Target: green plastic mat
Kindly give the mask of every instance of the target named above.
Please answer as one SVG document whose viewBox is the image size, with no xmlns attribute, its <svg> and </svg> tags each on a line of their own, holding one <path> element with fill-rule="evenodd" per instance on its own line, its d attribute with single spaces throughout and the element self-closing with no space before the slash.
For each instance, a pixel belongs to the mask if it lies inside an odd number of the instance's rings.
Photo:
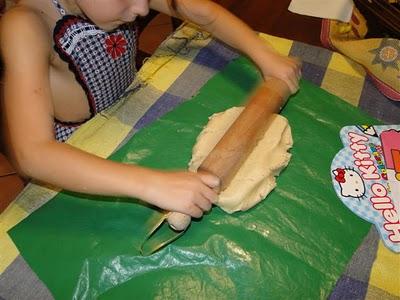
<svg viewBox="0 0 400 300">
<path fill-rule="evenodd" d="M 116 198 L 92 197 L 62 192 L 11 230 L 10 234 L 24 258 L 57 299 L 159 299 L 205 299 L 261 299 L 296 298 L 319 299 L 327 297 L 356 249 L 370 228 L 370 224 L 357 217 L 343 205 L 334 192 L 331 181 L 330 166 L 333 157 L 343 147 L 338 135 L 342 126 L 353 124 L 371 123 L 375 121 L 338 98 L 303 80 L 300 93 L 290 99 L 282 114 L 289 119 L 294 140 L 291 163 L 278 179 L 278 186 L 265 200 L 251 210 L 230 215 L 216 207 L 200 221 L 195 221 L 183 236 L 154 254 L 147 256 L 140 255 L 140 248 L 150 230 L 162 218 L 160 213 L 133 200 Z M 109 159 L 164 169 L 186 168 L 196 138 L 210 115 L 242 103 L 259 79 L 258 73 L 248 61 L 242 58 L 233 62 L 208 82 L 194 99 L 186 102 L 139 132 Z"/>
</svg>

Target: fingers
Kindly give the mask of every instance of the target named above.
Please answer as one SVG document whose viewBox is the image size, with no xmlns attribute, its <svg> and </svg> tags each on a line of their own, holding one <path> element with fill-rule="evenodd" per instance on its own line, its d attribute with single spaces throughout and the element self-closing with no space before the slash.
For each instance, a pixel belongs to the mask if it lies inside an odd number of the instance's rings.
<svg viewBox="0 0 400 300">
<path fill-rule="evenodd" d="M 212 207 L 213 201 L 215 201 L 217 194 L 208 186 L 201 180 L 201 176 L 198 176 L 198 174 L 194 174 L 200 179 L 195 186 L 192 186 L 192 195 L 190 196 L 191 200 L 187 202 L 186 210 L 185 208 L 184 212 L 195 218 L 201 218 L 204 213 L 209 211 Z M 219 181 L 212 177 L 204 175 L 205 181 L 212 185 L 216 185 Z"/>
<path fill-rule="evenodd" d="M 286 57 L 287 65 L 285 69 L 284 73 L 281 73 L 281 79 L 285 81 L 289 88 L 292 94 L 296 93 L 298 91 L 299 87 L 299 82 L 301 78 L 301 62 L 298 58 L 294 57 Z"/>
<path fill-rule="evenodd" d="M 202 196 L 201 196 L 197 198 L 195 203 L 192 203 L 188 209 L 187 208 L 187 213 L 191 216 L 195 218 L 201 218 L 205 212 L 206 212 L 210 211 L 212 207 L 212 203 L 209 200 Z"/>
<path fill-rule="evenodd" d="M 297 92 L 299 88 L 299 82 L 301 78 L 301 62 L 298 58 L 294 57 L 291 57 L 291 59 L 293 63 L 292 67 L 288 75 L 287 76 L 288 81 L 290 82 L 289 85 L 290 89 L 293 94 Z"/>
<path fill-rule="evenodd" d="M 297 81 L 296 77 L 292 76 L 291 78 L 289 75 L 286 76 L 280 79 L 284 81 L 289 89 L 291 94 L 295 94 L 298 91 L 299 87 L 298 81 Z"/>
<path fill-rule="evenodd" d="M 190 215 L 197 218 L 201 217 L 204 212 L 207 212 L 212 208 L 212 204 L 216 202 L 218 195 L 213 189 L 218 188 L 220 184 L 220 181 L 218 177 L 212 174 L 204 172 L 198 172 L 196 175 L 200 180 L 202 184 L 198 191 L 199 193 L 196 198 L 194 204 L 197 207 L 190 207 Z"/>
<path fill-rule="evenodd" d="M 189 207 L 186 207 L 186 209 L 182 209 L 181 212 L 185 214 L 187 214 L 194 218 L 201 218 L 205 212 L 209 211 L 211 208 L 211 203 L 207 201 L 203 201 L 205 202 L 202 204 L 204 207 L 200 207 L 199 203 L 195 203 L 197 204 L 192 203 Z M 205 204 L 207 202 L 210 204 Z"/>
<path fill-rule="evenodd" d="M 197 218 L 201 218 L 203 214 L 203 210 L 199 207 L 195 205 L 193 205 L 186 211 L 188 211 L 187 213 L 192 217 Z"/>
<path fill-rule="evenodd" d="M 296 67 L 295 70 L 295 74 L 297 81 L 301 81 L 300 80 L 302 76 L 302 72 L 301 71 L 302 67 L 302 63 L 299 59 L 295 58 Z"/>
<path fill-rule="evenodd" d="M 218 200 L 218 194 L 216 188 L 212 189 L 211 189 L 207 187 L 201 191 L 203 197 L 212 204 L 217 204 Z"/>
<path fill-rule="evenodd" d="M 298 62 L 296 75 L 297 77 L 297 81 L 300 81 L 302 74 L 301 75 L 301 70 L 302 66 L 303 66 L 301 62 Z"/>
<path fill-rule="evenodd" d="M 301 64 L 298 60 L 294 59 L 290 59 L 290 61 L 289 65 L 283 72 L 276 75 L 277 77 L 278 78 L 284 81 L 288 87 L 291 93 L 291 94 L 295 94 L 299 89 L 299 82 L 301 78 Z"/>
<path fill-rule="evenodd" d="M 297 92 L 299 88 L 299 82 L 301 78 L 301 62 L 298 58 L 285 56 L 277 53 L 272 53 L 272 57 L 268 57 L 268 64 L 264 64 L 261 68 L 263 71 L 264 78 L 266 79 L 269 77 L 275 77 L 280 79 L 284 81 L 287 85 L 291 93 L 293 94 Z"/>
<path fill-rule="evenodd" d="M 296 78 L 290 77 L 292 78 L 287 78 L 286 84 L 287 83 L 292 94 L 294 94 L 298 91 L 299 87 L 298 82 Z"/>
<path fill-rule="evenodd" d="M 209 201 L 214 204 L 217 202 L 219 189 L 220 189 L 220 178 L 210 173 L 199 171 L 197 174 L 199 175 L 202 182 L 207 185 L 207 187 L 202 189 L 202 195 Z"/>
<path fill-rule="evenodd" d="M 198 174 L 202 182 L 212 189 L 217 188 L 219 187 L 220 183 L 220 179 L 216 176 L 210 173 L 200 171 L 196 174 Z"/>
<path fill-rule="evenodd" d="M 196 205 L 205 212 L 209 211 L 211 209 L 212 205 L 212 201 L 204 195 L 207 191 L 206 191 L 207 189 L 210 190 L 210 189 L 207 188 L 205 189 L 201 191 L 199 196 L 196 202 Z"/>
</svg>

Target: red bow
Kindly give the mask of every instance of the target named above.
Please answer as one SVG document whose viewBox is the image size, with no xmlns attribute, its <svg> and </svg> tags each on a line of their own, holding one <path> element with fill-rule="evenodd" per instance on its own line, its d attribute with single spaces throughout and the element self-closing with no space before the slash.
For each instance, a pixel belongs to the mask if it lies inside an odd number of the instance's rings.
<svg viewBox="0 0 400 300">
<path fill-rule="evenodd" d="M 341 168 L 337 168 L 336 170 L 337 174 L 335 177 L 335 180 L 340 183 L 345 183 L 345 170 Z"/>
</svg>

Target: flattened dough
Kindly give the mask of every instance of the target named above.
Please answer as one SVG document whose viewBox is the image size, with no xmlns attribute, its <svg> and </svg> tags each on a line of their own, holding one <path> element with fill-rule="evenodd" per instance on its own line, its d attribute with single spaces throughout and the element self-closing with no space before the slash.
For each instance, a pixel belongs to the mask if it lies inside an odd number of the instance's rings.
<svg viewBox="0 0 400 300">
<path fill-rule="evenodd" d="M 286 167 L 290 159 L 291 154 L 287 152 L 293 145 L 290 127 L 286 118 L 278 114 L 271 125 L 241 167 L 227 188 L 220 193 L 217 205 L 227 212 L 232 213 L 240 210 L 244 211 L 252 207 L 262 200 L 275 188 L 276 184 L 275 176 L 278 176 L 282 169 Z M 243 107 L 234 107 L 221 113 L 218 113 L 211 116 L 209 122 L 198 137 L 192 152 L 192 158 L 189 164 L 189 170 L 195 171 L 221 138 L 243 109 Z"/>
</svg>

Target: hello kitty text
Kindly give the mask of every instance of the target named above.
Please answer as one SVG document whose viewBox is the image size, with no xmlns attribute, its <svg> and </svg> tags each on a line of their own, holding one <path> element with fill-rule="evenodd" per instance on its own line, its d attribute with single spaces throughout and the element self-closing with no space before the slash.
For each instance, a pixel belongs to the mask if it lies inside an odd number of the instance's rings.
<svg viewBox="0 0 400 300">
<path fill-rule="evenodd" d="M 391 241 L 396 243 L 400 243 L 400 220 L 399 215 L 394 206 L 392 200 L 389 196 L 386 187 L 380 183 L 373 183 L 371 186 L 372 197 L 369 199 L 374 209 L 380 212 L 385 220 L 383 227 L 388 232 L 388 236 Z M 366 145 L 369 140 L 366 136 L 358 134 L 354 132 L 348 132 L 349 145 L 353 152 L 354 161 L 354 165 L 357 166 L 364 180 L 376 180 L 381 178 L 381 177 L 374 163 L 371 155 L 368 151 L 368 146 Z M 386 175 L 386 171 L 382 174 Z M 387 177 L 382 179 L 387 180 Z"/>
<path fill-rule="evenodd" d="M 350 147 L 353 151 L 353 157 L 355 158 L 354 163 L 355 165 L 361 173 L 362 178 L 366 180 L 376 180 L 380 178 L 380 176 L 369 152 L 368 151 L 368 146 L 365 144 L 370 140 L 366 136 L 358 134 L 354 132 L 348 132 L 348 136 L 350 143 Z"/>
</svg>

